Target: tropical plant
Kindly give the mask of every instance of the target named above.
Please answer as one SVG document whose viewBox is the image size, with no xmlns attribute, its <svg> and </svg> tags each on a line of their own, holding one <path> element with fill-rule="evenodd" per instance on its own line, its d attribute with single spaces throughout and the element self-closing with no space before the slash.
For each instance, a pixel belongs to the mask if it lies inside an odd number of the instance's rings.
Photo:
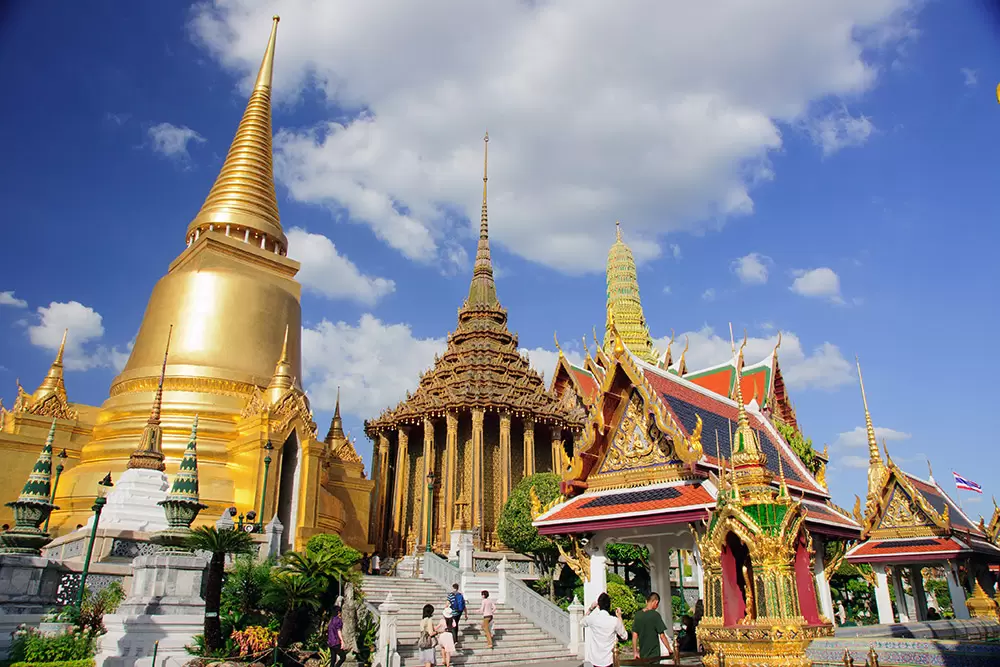
<svg viewBox="0 0 1000 667">
<path fill-rule="evenodd" d="M 222 587 L 225 570 L 225 559 L 228 554 L 245 554 L 252 553 L 254 545 L 251 534 L 233 529 L 219 529 L 215 526 L 200 526 L 193 529 L 186 542 L 186 546 L 193 550 L 200 550 L 212 553 L 205 584 L 205 602 L 204 637 L 206 648 L 213 652 L 223 647 L 224 643 L 221 627 L 220 610 Z"/>
<path fill-rule="evenodd" d="M 358 615 L 357 636 L 357 644 L 356 657 L 361 667 L 369 667 L 372 662 L 372 656 L 375 651 L 375 646 L 377 641 L 379 628 L 379 619 L 366 608 L 361 608 Z"/>
<path fill-rule="evenodd" d="M 556 541 L 549 537 L 540 535 L 532 523 L 531 511 L 532 505 L 531 492 L 533 488 L 541 505 L 545 506 L 560 496 L 559 485 L 561 480 L 558 475 L 551 473 L 538 473 L 524 478 L 515 486 L 503 508 L 497 528 L 497 533 L 501 542 L 516 552 L 530 557 L 534 561 L 542 578 L 548 577 L 549 586 L 549 598 L 554 601 L 555 593 L 552 576 L 560 555 Z"/>
<path fill-rule="evenodd" d="M 277 641 L 278 632 L 262 626 L 251 626 L 241 630 L 232 632 L 231 638 L 239 647 L 241 657 L 248 656 L 258 656 L 274 648 Z"/>
<path fill-rule="evenodd" d="M 96 635 L 76 627 L 56 635 L 44 635 L 38 629 L 21 625 L 11 636 L 12 641 L 9 650 L 9 661 L 14 662 L 41 663 L 84 660 L 92 659 L 96 652 Z"/>
<path fill-rule="evenodd" d="M 265 603 L 283 610 L 282 620 L 277 639 L 278 646 L 287 647 L 297 627 L 306 626 L 299 623 L 302 612 L 307 610 L 318 611 L 321 607 L 320 599 L 323 593 L 322 583 L 307 576 L 286 571 L 274 577 L 265 595 Z"/>
<path fill-rule="evenodd" d="M 818 472 L 821 462 L 815 455 L 811 439 L 805 438 L 801 432 L 793 426 L 785 423 L 779 420 L 775 420 L 774 423 L 782 437 L 788 444 L 798 457 L 812 474 L 816 474 Z"/>
<path fill-rule="evenodd" d="M 345 544 L 340 536 L 335 534 L 316 534 L 306 543 L 306 552 L 316 554 L 327 554 L 346 572 L 361 561 L 362 555 L 359 551 Z"/>
<path fill-rule="evenodd" d="M 241 555 L 236 557 L 226 573 L 221 595 L 220 609 L 223 625 L 223 635 L 228 635 L 234 630 L 242 630 L 252 625 L 259 625 L 266 622 L 266 616 L 262 611 L 262 600 L 266 589 L 271 578 L 274 561 L 270 559 L 259 563 L 250 555 Z"/>
<path fill-rule="evenodd" d="M 329 551 L 311 551 L 307 550 L 303 552 L 289 552 L 284 555 L 276 572 L 302 576 L 314 581 L 319 585 L 322 592 L 320 597 L 321 605 L 325 610 L 333 607 L 339 588 L 339 579 L 353 580 L 352 574 L 357 575 L 349 569 L 348 561 Z"/>
</svg>

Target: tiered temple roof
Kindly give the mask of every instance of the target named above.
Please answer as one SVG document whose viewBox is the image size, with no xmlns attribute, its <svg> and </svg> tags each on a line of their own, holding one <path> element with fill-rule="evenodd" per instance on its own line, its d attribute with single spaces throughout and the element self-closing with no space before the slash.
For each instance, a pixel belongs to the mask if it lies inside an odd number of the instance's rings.
<svg viewBox="0 0 1000 667">
<path fill-rule="evenodd" d="M 524 417 L 532 417 L 538 422 L 558 423 L 577 428 L 582 426 L 584 413 L 575 406 L 562 403 L 556 394 L 547 390 L 541 377 L 530 365 L 529 360 L 518 351 L 518 338 L 507 327 L 507 312 L 498 301 L 489 245 L 486 188 L 487 177 L 484 163 L 484 185 L 480 232 L 473 276 L 467 298 L 458 312 L 458 326 L 447 338 L 447 348 L 443 355 L 435 357 L 434 366 L 422 374 L 417 389 L 397 405 L 364 425 L 369 438 L 381 430 L 409 423 L 420 423 L 427 416 L 443 416 L 449 411 L 462 411 L 477 408 Z"/>
</svg>

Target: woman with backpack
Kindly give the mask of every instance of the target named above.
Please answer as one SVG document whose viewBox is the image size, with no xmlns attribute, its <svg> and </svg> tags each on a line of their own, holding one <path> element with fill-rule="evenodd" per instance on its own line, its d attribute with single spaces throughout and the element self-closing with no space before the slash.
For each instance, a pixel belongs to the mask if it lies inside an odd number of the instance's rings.
<svg viewBox="0 0 1000 667">
<path fill-rule="evenodd" d="M 417 644 L 419 661 L 426 667 L 434 667 L 435 663 L 435 648 L 437 644 L 436 636 L 438 633 L 433 620 L 434 608 L 432 604 L 425 604 L 422 611 L 422 618 L 420 624 L 420 632 Z"/>
</svg>

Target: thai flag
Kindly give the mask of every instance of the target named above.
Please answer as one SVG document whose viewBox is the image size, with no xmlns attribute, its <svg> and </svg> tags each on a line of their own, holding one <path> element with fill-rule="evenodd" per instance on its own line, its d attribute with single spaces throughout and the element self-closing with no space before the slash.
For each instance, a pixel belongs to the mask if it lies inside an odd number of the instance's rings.
<svg viewBox="0 0 1000 667">
<path fill-rule="evenodd" d="M 966 490 L 982 494 L 982 487 L 977 483 L 962 477 L 958 473 L 953 471 L 956 488 L 959 490 Z"/>
</svg>

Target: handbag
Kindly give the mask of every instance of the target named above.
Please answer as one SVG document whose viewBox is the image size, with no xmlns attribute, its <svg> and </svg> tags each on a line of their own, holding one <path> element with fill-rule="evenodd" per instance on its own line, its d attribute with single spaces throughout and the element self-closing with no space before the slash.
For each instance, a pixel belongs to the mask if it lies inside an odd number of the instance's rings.
<svg viewBox="0 0 1000 667">
<path fill-rule="evenodd" d="M 432 636 L 424 630 L 422 630 L 418 638 L 417 645 L 418 649 L 423 650 L 434 648 L 436 644 L 436 638 Z"/>
</svg>

